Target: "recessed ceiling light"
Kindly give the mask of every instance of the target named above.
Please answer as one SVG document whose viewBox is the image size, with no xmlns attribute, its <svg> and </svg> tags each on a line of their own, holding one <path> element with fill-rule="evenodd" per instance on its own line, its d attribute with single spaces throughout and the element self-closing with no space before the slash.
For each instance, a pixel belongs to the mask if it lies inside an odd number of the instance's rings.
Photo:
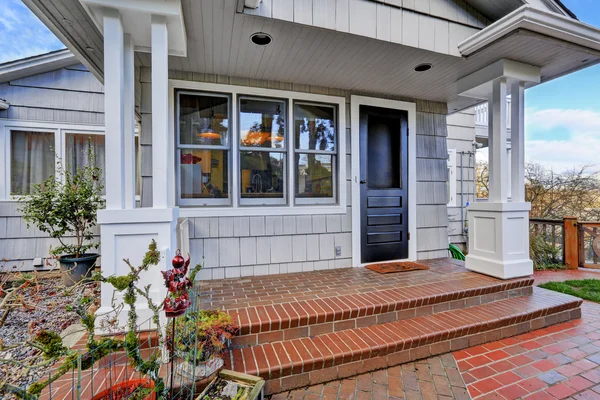
<svg viewBox="0 0 600 400">
<path fill-rule="evenodd" d="M 259 32 L 255 33 L 250 36 L 250 40 L 255 44 L 261 46 L 265 46 L 271 43 L 273 39 L 272 38 L 269 34 L 262 32 Z"/>
<path fill-rule="evenodd" d="M 429 70 L 433 67 L 432 64 L 426 63 L 422 64 L 419 64 L 413 69 L 417 72 L 424 72 Z"/>
<path fill-rule="evenodd" d="M 88 52 L 93 53 L 95 52 L 95 49 L 92 47 L 87 47 L 84 49 Z"/>
</svg>

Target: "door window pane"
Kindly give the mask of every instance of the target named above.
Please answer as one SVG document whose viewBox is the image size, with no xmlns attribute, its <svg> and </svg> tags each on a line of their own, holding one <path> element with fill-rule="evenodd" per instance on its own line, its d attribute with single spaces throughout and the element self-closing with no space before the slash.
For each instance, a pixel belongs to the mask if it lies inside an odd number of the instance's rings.
<svg viewBox="0 0 600 400">
<path fill-rule="evenodd" d="M 252 151 L 243 151 L 240 153 L 241 175 L 241 186 L 240 190 L 242 199 L 276 199 L 283 200 L 285 191 L 285 154 L 278 152 Z"/>
<path fill-rule="evenodd" d="M 181 198 L 188 199 L 228 198 L 229 189 L 228 186 L 228 156 L 229 152 L 225 150 L 213 150 L 181 149 L 180 162 Z"/>
<path fill-rule="evenodd" d="M 335 157 L 331 155 L 307 154 L 296 154 L 296 197 L 303 198 L 332 198 L 334 195 L 334 180 L 333 169 Z"/>
<path fill-rule="evenodd" d="M 94 165 L 101 169 L 101 175 L 98 180 L 104 185 L 105 179 L 105 139 L 104 135 L 70 134 L 66 134 L 66 168 L 71 174 L 75 174 L 79 168 L 90 165 L 90 154 L 88 154 L 88 145 L 94 160 Z"/>
<path fill-rule="evenodd" d="M 367 185 L 371 188 L 401 188 L 401 144 L 400 119 L 394 118 L 378 117 L 370 116 L 368 121 L 367 146 L 368 151 L 367 166 Z"/>
<path fill-rule="evenodd" d="M 34 184 L 39 184 L 55 173 L 54 133 L 22 131 L 11 131 L 11 193 L 16 195 L 23 194 L 30 194 Z"/>
<path fill-rule="evenodd" d="M 228 114 L 229 114 L 228 97 L 222 96 L 187 94 L 181 93 L 179 96 L 179 130 L 180 144 L 187 145 L 209 145 L 228 146 L 229 121 Z"/>
<path fill-rule="evenodd" d="M 335 118 L 334 120 L 335 110 L 332 106 L 301 104 L 296 104 L 294 110 L 296 149 L 308 150 L 335 151 L 336 133 Z"/>
<path fill-rule="evenodd" d="M 240 146 L 245 147 L 276 148 L 285 149 L 285 102 L 272 100 L 262 100 L 242 98 L 240 101 Z"/>
</svg>

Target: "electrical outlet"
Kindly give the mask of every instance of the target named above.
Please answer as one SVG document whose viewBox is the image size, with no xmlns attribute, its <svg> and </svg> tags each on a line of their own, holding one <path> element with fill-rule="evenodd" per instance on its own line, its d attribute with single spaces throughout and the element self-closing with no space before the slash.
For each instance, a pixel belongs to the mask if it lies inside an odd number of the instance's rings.
<svg viewBox="0 0 600 400">
<path fill-rule="evenodd" d="M 339 255 L 340 257 L 342 253 L 342 249 L 341 246 L 335 246 L 335 255 L 339 257 Z"/>
</svg>

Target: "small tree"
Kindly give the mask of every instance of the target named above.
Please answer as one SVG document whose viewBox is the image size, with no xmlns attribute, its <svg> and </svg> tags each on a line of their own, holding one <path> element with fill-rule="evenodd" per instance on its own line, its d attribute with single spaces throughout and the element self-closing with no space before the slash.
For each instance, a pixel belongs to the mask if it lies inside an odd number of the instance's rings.
<svg viewBox="0 0 600 400">
<path fill-rule="evenodd" d="M 84 167 L 77 169 L 74 173 L 64 168 L 61 159 L 57 163 L 57 175 L 50 176 L 43 183 L 34 185 L 32 193 L 21 198 L 21 211 L 28 227 L 35 225 L 39 230 L 48 234 L 59 241 L 60 245 L 50 250 L 51 254 L 57 256 L 65 254 L 74 254 L 77 259 L 87 251 L 98 247 L 98 243 L 94 243 L 92 229 L 96 225 L 97 217 L 97 211 L 104 206 L 103 193 L 103 185 L 100 179 L 102 172 L 100 168 L 95 165 L 95 158 L 90 144 L 87 149 L 89 163 Z M 76 240 L 75 244 L 70 244 L 65 241 L 66 235 L 73 235 Z"/>
</svg>

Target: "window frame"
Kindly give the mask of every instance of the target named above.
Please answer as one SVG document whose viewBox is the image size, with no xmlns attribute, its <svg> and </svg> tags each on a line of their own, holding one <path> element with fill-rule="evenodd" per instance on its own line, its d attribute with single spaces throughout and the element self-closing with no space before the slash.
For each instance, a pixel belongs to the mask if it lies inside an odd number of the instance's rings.
<svg viewBox="0 0 600 400">
<path fill-rule="evenodd" d="M 233 153 L 230 166 L 231 182 L 235 182 L 230 186 L 232 202 L 230 206 L 213 207 L 197 206 L 186 206 L 180 203 L 180 217 L 239 216 L 294 215 L 346 214 L 350 183 L 346 167 L 347 156 L 346 145 L 348 134 L 346 122 L 348 118 L 346 97 L 307 93 L 288 90 L 270 89 L 256 87 L 169 79 L 170 134 L 174 144 L 177 139 L 177 110 L 178 106 L 177 93 L 181 91 L 206 92 L 212 92 L 232 95 L 237 108 L 237 96 L 273 99 L 282 99 L 287 101 L 287 125 L 288 143 L 285 147 L 287 151 L 287 177 L 286 188 L 287 204 L 275 206 L 241 205 L 239 201 L 239 187 L 240 177 L 239 166 L 238 109 L 233 109 L 231 121 L 233 136 L 230 136 L 231 149 Z M 295 181 L 295 173 L 291 163 L 296 161 L 290 158 L 294 154 L 293 105 L 295 101 L 324 104 L 337 107 L 337 167 L 335 180 L 338 189 L 336 203 L 326 204 L 298 204 L 294 201 Z M 173 163 L 170 173 L 171 179 L 179 179 L 176 171 L 176 163 Z M 178 202 L 179 194 L 174 192 L 172 199 Z M 174 157 L 178 154 L 173 151 Z"/>
<path fill-rule="evenodd" d="M 292 148 L 293 162 L 293 170 L 295 178 L 293 191 L 295 204 L 304 206 L 308 205 L 323 204 L 337 204 L 339 186 L 338 179 L 334 179 L 338 173 L 339 155 L 339 124 L 338 109 L 335 105 L 327 103 L 294 100 L 293 105 L 294 112 L 297 104 L 306 105 L 331 107 L 333 110 L 333 119 L 335 127 L 334 151 L 327 151 L 304 149 L 297 148 L 295 139 L 297 138 L 294 130 L 293 134 L 293 144 Z M 296 197 L 296 154 L 306 154 L 329 155 L 333 157 L 332 173 L 332 177 L 333 194 L 332 198 L 322 198 Z M 295 112 L 293 115 L 294 119 L 292 122 L 295 130 Z"/>
<path fill-rule="evenodd" d="M 237 188 L 234 192 L 238 199 L 239 207 L 260 206 L 258 207 L 271 206 L 283 206 L 287 205 L 289 200 L 288 196 L 290 163 L 289 148 L 290 135 L 289 128 L 289 121 L 290 117 L 288 100 L 274 97 L 258 96 L 250 96 L 239 93 L 236 97 L 236 102 L 237 110 L 235 110 L 237 117 L 236 142 L 237 146 L 235 155 L 238 163 L 238 179 L 236 183 Z M 277 103 L 283 103 L 283 110 L 285 123 L 284 142 L 284 146 L 280 148 L 256 147 L 246 147 L 241 145 L 241 114 L 241 100 L 252 100 L 267 101 Z M 283 190 L 283 198 L 264 198 L 246 199 L 242 198 L 241 179 L 241 158 L 242 152 L 254 152 L 277 153 L 283 154 L 284 160 L 283 177 L 284 175 Z"/>
<path fill-rule="evenodd" d="M 446 206 L 453 207 L 457 206 L 456 200 L 457 196 L 457 187 L 456 166 L 457 162 L 456 157 L 457 153 L 456 149 L 448 149 L 447 151 L 448 157 L 447 161 L 448 177 L 448 188 L 449 192 L 448 194 L 449 200 Z"/>
<path fill-rule="evenodd" d="M 4 155 L 6 161 L 0 161 L 0 201 L 17 201 L 24 196 L 10 194 L 12 185 L 11 178 L 11 132 L 16 131 L 45 132 L 54 134 L 55 161 L 66 160 L 66 133 L 89 135 L 105 135 L 105 127 L 101 125 L 87 125 L 53 122 L 44 122 L 20 120 L 8 119 L 0 120 L 0 155 Z M 136 132 L 137 142 L 137 146 L 140 146 L 139 132 Z M 58 170 L 55 163 L 54 175 L 57 176 Z M 141 176 L 136 176 L 136 186 L 138 178 L 141 184 Z M 136 195 L 136 201 L 140 201 L 140 195 Z M 138 156 L 141 156 L 141 149 L 137 149 L 139 150 Z"/>
<path fill-rule="evenodd" d="M 181 206 L 197 206 L 202 207 L 231 206 L 232 202 L 232 173 L 231 169 L 233 148 L 232 144 L 234 136 L 234 128 L 232 123 L 233 113 L 233 96 L 227 93 L 210 91 L 176 90 L 175 95 L 176 110 L 175 117 L 175 168 L 176 180 L 175 182 L 177 194 L 177 204 Z M 182 94 L 223 98 L 227 98 L 228 122 L 228 130 L 227 145 L 199 145 L 181 144 L 180 132 L 180 97 Z M 227 198 L 207 198 L 185 199 L 181 197 L 181 148 L 187 149 L 202 150 L 218 150 L 227 152 L 228 168 L 227 172 L 228 186 Z"/>
</svg>

